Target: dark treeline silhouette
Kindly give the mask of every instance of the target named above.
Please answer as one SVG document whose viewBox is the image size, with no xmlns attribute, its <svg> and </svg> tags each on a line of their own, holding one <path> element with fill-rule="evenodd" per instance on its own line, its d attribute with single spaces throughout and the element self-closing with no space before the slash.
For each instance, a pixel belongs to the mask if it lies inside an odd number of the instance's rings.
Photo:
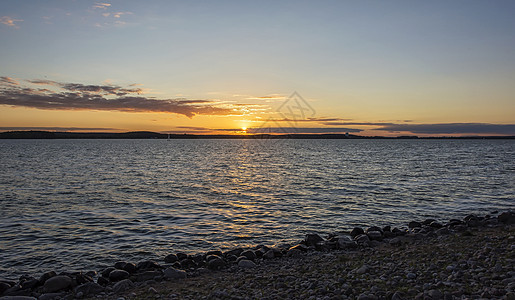
<svg viewBox="0 0 515 300">
<path fill-rule="evenodd" d="M 89 133 L 75 132 L 61 132 L 39 131 L 9 131 L 0 133 L 0 139 L 167 139 L 168 137 L 171 139 L 289 139 L 380 139 L 515 139 L 515 136 L 491 136 L 445 137 L 428 137 L 406 136 L 393 137 L 371 136 L 361 136 L 349 134 L 257 134 L 235 135 L 220 135 L 216 134 L 210 135 L 182 134 L 166 134 L 153 132 L 143 131 L 120 133 L 111 133 L 93 132 Z"/>
</svg>

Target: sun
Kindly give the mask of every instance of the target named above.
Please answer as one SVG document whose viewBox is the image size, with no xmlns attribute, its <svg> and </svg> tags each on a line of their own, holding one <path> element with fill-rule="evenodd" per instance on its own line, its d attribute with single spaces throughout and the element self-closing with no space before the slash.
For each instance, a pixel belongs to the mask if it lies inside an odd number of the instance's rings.
<svg viewBox="0 0 515 300">
<path fill-rule="evenodd" d="M 242 132 L 243 131 L 247 131 L 247 127 L 241 127 Z"/>
</svg>

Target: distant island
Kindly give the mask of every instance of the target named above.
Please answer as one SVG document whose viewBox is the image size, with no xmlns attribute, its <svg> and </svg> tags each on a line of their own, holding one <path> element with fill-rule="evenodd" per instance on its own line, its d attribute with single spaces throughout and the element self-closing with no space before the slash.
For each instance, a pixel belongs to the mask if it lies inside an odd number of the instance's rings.
<svg viewBox="0 0 515 300">
<path fill-rule="evenodd" d="M 115 133 L 93 132 L 88 133 L 80 132 L 63 132 L 41 131 L 9 131 L 0 133 L 0 139 L 169 139 L 261 139 L 515 139 L 515 136 L 477 136 L 455 137 L 451 136 L 439 137 L 397 136 L 399 137 L 371 136 L 362 136 L 350 134 L 244 134 L 240 135 L 218 134 L 208 135 L 186 134 L 169 134 L 145 131 L 140 131 L 120 133 Z"/>
</svg>

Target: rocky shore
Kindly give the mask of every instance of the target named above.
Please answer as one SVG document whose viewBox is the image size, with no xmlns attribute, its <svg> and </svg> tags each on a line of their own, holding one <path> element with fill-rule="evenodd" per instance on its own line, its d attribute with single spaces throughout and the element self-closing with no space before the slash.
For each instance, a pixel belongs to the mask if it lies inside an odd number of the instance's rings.
<svg viewBox="0 0 515 300">
<path fill-rule="evenodd" d="M 295 244 L 267 246 L 261 245 L 245 249 L 234 249 L 224 252 L 217 250 L 191 255 L 180 253 L 171 253 L 161 261 L 118 262 L 113 266 L 96 272 L 48 272 L 40 276 L 22 276 L 18 281 L 0 280 L 0 300 L 103 299 L 358 299 L 504 299 L 515 300 L 515 212 L 496 212 L 485 216 L 470 215 L 461 220 L 454 219 L 447 222 L 429 219 L 409 222 L 406 228 L 378 227 L 356 228 L 349 232 L 335 233 L 325 237 L 312 233 L 306 235 L 305 239 Z"/>
</svg>

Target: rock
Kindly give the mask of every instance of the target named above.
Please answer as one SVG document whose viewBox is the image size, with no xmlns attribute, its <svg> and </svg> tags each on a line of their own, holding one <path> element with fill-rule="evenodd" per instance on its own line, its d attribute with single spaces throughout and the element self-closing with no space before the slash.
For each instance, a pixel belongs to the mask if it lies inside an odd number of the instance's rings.
<svg viewBox="0 0 515 300">
<path fill-rule="evenodd" d="M 363 234 L 355 237 L 354 239 L 357 243 L 359 245 L 368 246 L 370 243 L 370 239 L 367 235 Z"/>
<path fill-rule="evenodd" d="M 217 255 L 215 256 L 222 257 L 223 255 L 223 254 L 221 250 L 210 250 L 212 251 L 208 251 L 206 254 L 206 256 L 213 255 Z"/>
<path fill-rule="evenodd" d="M 508 212 L 504 212 L 500 214 L 497 218 L 499 222 L 506 224 L 515 224 L 515 213 L 510 211 Z"/>
<path fill-rule="evenodd" d="M 96 283 L 92 282 L 88 282 L 76 287 L 73 291 L 77 294 L 82 293 L 82 296 L 85 296 L 98 294 L 104 291 L 104 287 Z"/>
<path fill-rule="evenodd" d="M 436 221 L 434 221 L 430 223 L 429 226 L 433 228 L 439 229 L 443 227 L 444 226 L 440 223 Z"/>
<path fill-rule="evenodd" d="M 422 227 L 422 224 L 418 222 L 414 221 L 412 221 L 408 223 L 408 227 L 411 229 L 415 228 L 419 228 Z"/>
<path fill-rule="evenodd" d="M 92 277 L 82 273 L 78 273 L 80 274 L 75 275 L 75 280 L 77 284 L 77 285 L 81 285 L 88 282 L 93 282 L 93 278 Z"/>
<path fill-rule="evenodd" d="M 186 269 L 196 268 L 197 266 L 197 265 L 193 259 L 187 258 L 180 261 L 181 266 Z"/>
<path fill-rule="evenodd" d="M 176 269 L 172 267 L 165 269 L 163 273 L 164 273 L 164 277 L 167 279 L 174 280 L 183 279 L 187 277 L 187 273 L 185 271 Z"/>
<path fill-rule="evenodd" d="M 26 280 L 21 283 L 21 288 L 24 289 L 33 289 L 40 284 L 40 281 L 34 278 L 32 278 L 27 280 Z"/>
<path fill-rule="evenodd" d="M 408 272 L 406 276 L 407 278 L 408 279 L 412 280 L 416 279 L 417 275 L 415 273 L 409 272 L 409 274 Z"/>
<path fill-rule="evenodd" d="M 380 227 L 376 226 L 372 226 L 368 228 L 367 228 L 365 232 L 366 233 L 368 233 L 372 231 L 377 231 L 382 233 L 382 229 Z"/>
<path fill-rule="evenodd" d="M 109 273 L 109 280 L 113 282 L 115 282 L 123 280 L 129 278 L 130 275 L 127 271 L 123 270 L 115 269 Z"/>
<path fill-rule="evenodd" d="M 355 227 L 350 233 L 350 235 L 353 239 L 354 238 L 359 235 L 361 235 L 365 233 L 363 229 L 359 227 Z"/>
<path fill-rule="evenodd" d="M 377 296 L 373 295 L 370 295 L 368 294 L 363 293 L 358 296 L 357 300 L 376 300 L 378 299 Z"/>
<path fill-rule="evenodd" d="M 189 258 L 188 257 L 188 255 L 184 253 L 180 252 L 176 253 L 176 255 L 179 261 L 185 259 Z"/>
<path fill-rule="evenodd" d="M 37 300 L 37 298 L 29 296 L 2 296 L 4 297 L 0 297 L 0 300 Z"/>
<path fill-rule="evenodd" d="M 298 258 L 300 258 L 302 255 L 302 251 L 297 248 L 293 247 L 292 248 L 288 250 L 286 255 L 289 257 Z"/>
<path fill-rule="evenodd" d="M 224 253 L 224 256 L 235 255 L 233 256 L 239 257 L 244 250 L 242 248 L 239 248 L 235 249 L 228 251 Z"/>
<path fill-rule="evenodd" d="M 434 232 L 438 235 L 446 235 L 450 234 L 450 232 L 448 228 L 447 227 L 443 227 L 439 229 Z"/>
<path fill-rule="evenodd" d="M 444 296 L 439 290 L 432 289 L 427 292 L 428 296 L 429 296 L 434 300 L 439 300 L 443 299 L 443 295 Z"/>
<path fill-rule="evenodd" d="M 50 300 L 61 299 L 61 298 L 63 295 L 63 293 L 47 293 L 40 295 L 38 298 L 38 300 Z"/>
<path fill-rule="evenodd" d="M 403 293 L 399 292 L 395 292 L 392 296 L 391 300 L 404 300 L 406 299 Z"/>
<path fill-rule="evenodd" d="M 349 249 L 354 249 L 358 247 L 357 243 L 346 236 L 339 236 L 337 242 L 338 240 L 338 246 L 339 248 L 344 250 Z"/>
<path fill-rule="evenodd" d="M 271 249 L 269 250 L 263 254 L 263 258 L 266 259 L 271 259 L 275 258 L 275 254 L 273 249 Z"/>
<path fill-rule="evenodd" d="M 117 269 L 123 270 L 124 266 L 128 263 L 127 262 L 121 261 L 120 262 L 116 262 L 114 265 L 114 268 Z"/>
<path fill-rule="evenodd" d="M 101 276 L 107 278 L 109 278 L 109 274 L 114 270 L 116 269 L 113 267 L 109 267 L 105 269 L 101 272 Z"/>
<path fill-rule="evenodd" d="M 109 280 L 104 277 L 100 277 L 97 279 L 97 283 L 102 286 L 105 286 L 109 284 Z"/>
<path fill-rule="evenodd" d="M 45 283 L 46 281 L 52 277 L 58 276 L 57 275 L 55 271 L 49 271 L 51 272 L 47 272 L 42 275 L 39 280 L 41 283 Z"/>
<path fill-rule="evenodd" d="M 210 255 L 214 258 L 211 258 L 207 263 L 207 267 L 212 270 L 218 270 L 224 267 L 225 267 L 226 263 L 223 259 L 215 255 Z"/>
<path fill-rule="evenodd" d="M 403 243 L 402 242 L 401 238 L 397 237 L 393 238 L 388 242 L 388 243 L 393 246 L 399 246 Z"/>
<path fill-rule="evenodd" d="M 356 269 L 356 273 L 361 275 L 367 273 L 368 273 L 368 272 L 370 268 L 368 265 L 364 265 L 360 267 L 361 268 Z"/>
<path fill-rule="evenodd" d="M 157 290 L 153 287 L 149 287 L 148 292 L 152 294 L 158 294 Z"/>
<path fill-rule="evenodd" d="M 158 279 L 162 277 L 162 275 L 161 271 L 146 271 L 135 276 L 134 280 L 141 282 L 145 281 Z M 133 278 L 132 276 L 131 278 Z"/>
<path fill-rule="evenodd" d="M 242 268 L 248 268 L 246 269 L 255 268 L 257 266 L 253 261 L 245 259 L 238 261 L 238 266 Z"/>
<path fill-rule="evenodd" d="M 117 294 L 118 294 L 122 293 L 126 291 L 134 285 L 132 281 L 129 279 L 125 279 L 116 283 L 113 287 L 113 292 Z"/>
<path fill-rule="evenodd" d="M 370 239 L 371 240 L 381 241 L 383 238 L 382 233 L 379 231 L 368 231 L 367 235 Z"/>
<path fill-rule="evenodd" d="M 257 257 L 255 253 L 251 250 L 247 250 L 243 251 L 240 255 L 240 256 L 244 256 L 248 258 L 246 259 L 252 260 L 252 261 L 256 259 Z"/>
<path fill-rule="evenodd" d="M 324 240 L 320 235 L 316 234 L 307 234 L 304 240 L 304 243 L 308 246 L 315 246 L 319 243 L 324 241 Z"/>
<path fill-rule="evenodd" d="M 133 272 L 134 274 L 137 270 L 137 268 L 135 264 L 129 262 L 124 265 L 123 270 L 124 270 L 132 274 Z"/>
<path fill-rule="evenodd" d="M 164 259 L 165 263 L 173 263 L 177 261 L 178 261 L 178 257 L 174 254 L 171 254 L 167 255 Z"/>
<path fill-rule="evenodd" d="M 162 268 L 159 264 L 154 261 L 148 260 L 150 261 L 145 261 L 139 262 L 136 266 L 137 270 L 158 270 Z"/>
<path fill-rule="evenodd" d="M 7 290 L 12 287 L 9 284 L 5 282 L 0 282 L 0 295 L 1 295 Z"/>
<path fill-rule="evenodd" d="M 45 281 L 44 285 L 44 289 L 45 293 L 51 293 L 62 290 L 66 289 L 71 286 L 72 282 L 71 278 L 65 275 L 59 275 L 61 276 L 56 276 L 52 277 Z"/>
</svg>

